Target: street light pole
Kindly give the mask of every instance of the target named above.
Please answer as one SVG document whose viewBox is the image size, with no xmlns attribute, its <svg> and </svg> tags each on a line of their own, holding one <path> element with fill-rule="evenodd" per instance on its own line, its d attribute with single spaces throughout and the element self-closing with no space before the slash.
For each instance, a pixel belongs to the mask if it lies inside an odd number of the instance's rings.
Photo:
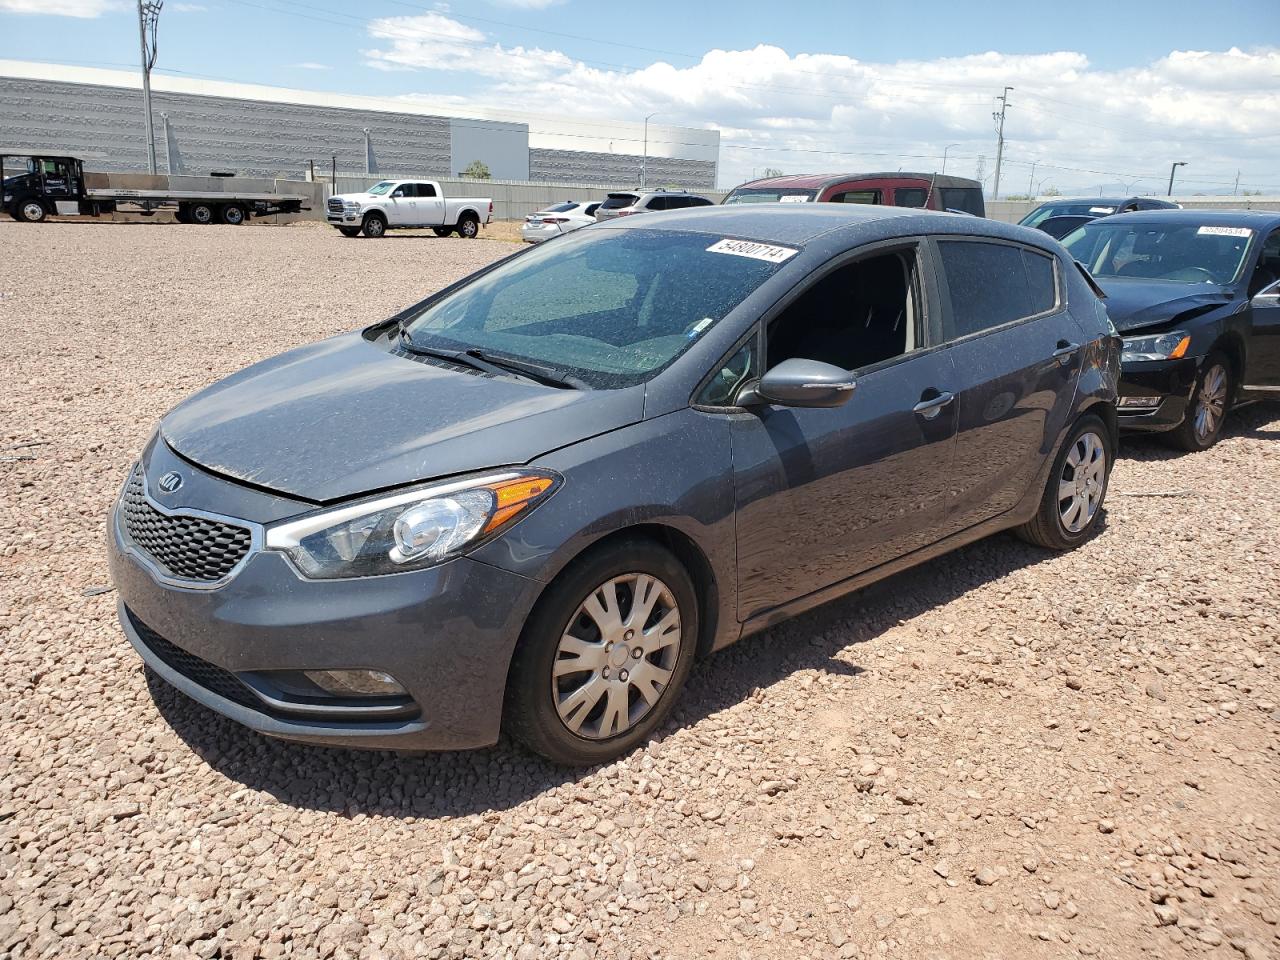
<svg viewBox="0 0 1280 960">
<path fill-rule="evenodd" d="M 640 186 L 644 188 L 647 184 L 647 130 L 649 119 L 659 114 L 655 112 L 648 115 L 644 118 L 643 153 L 640 180 Z"/>
<path fill-rule="evenodd" d="M 1188 162 L 1173 162 L 1170 175 L 1167 193 L 1167 196 L 1171 196 L 1177 167 L 1188 165 Z"/>
<path fill-rule="evenodd" d="M 147 143 L 148 169 L 150 174 L 155 175 L 157 171 L 156 153 L 154 137 L 150 83 L 150 73 L 158 54 L 157 40 L 156 36 L 160 11 L 163 5 L 163 0 L 137 0 L 140 36 L 140 43 L 145 119 L 145 132 Z"/>
<path fill-rule="evenodd" d="M 941 173 L 945 174 L 948 152 L 951 147 L 962 145 L 958 143 L 952 143 L 944 146 L 943 162 L 942 163 Z"/>
</svg>

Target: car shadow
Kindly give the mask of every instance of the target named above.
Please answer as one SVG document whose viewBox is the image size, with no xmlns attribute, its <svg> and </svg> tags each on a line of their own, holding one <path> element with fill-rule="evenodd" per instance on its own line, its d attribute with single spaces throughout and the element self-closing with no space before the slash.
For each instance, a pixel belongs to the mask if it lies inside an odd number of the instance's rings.
<svg viewBox="0 0 1280 960">
<path fill-rule="evenodd" d="M 402 754 L 385 751 L 357 751 L 290 743 L 256 734 L 186 697 L 146 669 L 146 681 L 159 712 L 177 735 L 211 767 L 233 782 L 268 793 L 287 805 L 353 816 L 424 817 L 458 816 L 512 808 L 554 787 L 582 779 L 592 770 L 558 767 L 532 755 L 505 737 L 495 747 L 469 752 Z M 696 665 L 674 714 L 656 734 L 654 750 L 660 752 L 662 739 L 679 729 L 693 725 L 800 671 L 812 670 L 858 678 L 864 671 L 856 662 L 856 648 L 899 623 L 943 605 L 991 581 L 1055 555 L 1028 545 L 1006 533 L 982 540 L 829 603 L 744 640 Z"/>
<path fill-rule="evenodd" d="M 1260 402 L 1229 412 L 1220 440 L 1236 438 L 1269 440 L 1280 439 L 1280 426 L 1277 422 L 1277 413 L 1280 409 L 1275 403 Z M 1123 434 L 1117 458 L 1146 462 L 1156 462 L 1179 459 L 1185 456 L 1196 456 L 1194 452 L 1184 450 L 1166 443 L 1159 434 L 1137 434 Z"/>
</svg>

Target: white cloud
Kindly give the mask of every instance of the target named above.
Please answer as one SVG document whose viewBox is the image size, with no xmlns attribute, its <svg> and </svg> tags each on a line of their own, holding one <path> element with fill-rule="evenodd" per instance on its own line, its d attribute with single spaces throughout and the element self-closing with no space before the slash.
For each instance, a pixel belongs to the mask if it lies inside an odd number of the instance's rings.
<svg viewBox="0 0 1280 960">
<path fill-rule="evenodd" d="M 170 9 L 175 12 L 188 13 L 206 12 L 208 8 L 204 4 L 194 3 L 178 2 L 173 3 L 171 7 L 166 7 L 166 9 Z"/>
<path fill-rule="evenodd" d="M 767 165 L 794 172 L 823 169 L 936 169 L 949 143 L 948 172 L 973 175 L 980 155 L 988 179 L 994 166 L 993 96 L 1012 85 L 1002 194 L 1027 191 L 1034 161 L 1036 187 L 1076 190 L 1102 184 L 1147 193 L 1162 193 L 1172 159 L 1189 161 L 1178 178 L 1190 191 L 1228 189 L 1239 168 L 1242 186 L 1280 187 L 1273 160 L 1280 138 L 1280 50 L 1175 51 L 1152 62 L 1121 69 L 1096 69 L 1084 54 L 1068 50 L 1023 55 L 992 52 L 960 57 L 874 63 L 834 54 L 794 53 L 764 43 L 748 50 L 710 50 L 697 62 L 683 67 L 659 61 L 637 70 L 602 69 L 554 50 L 502 46 L 477 29 L 436 13 L 374 20 L 368 30 L 381 45 L 363 52 L 370 65 L 385 69 L 462 71 L 485 78 L 479 89 L 464 100 L 478 106 L 518 103 L 522 109 L 548 114 L 635 120 L 657 110 L 659 123 L 712 127 L 722 131 L 721 183 L 735 183 Z"/>
<path fill-rule="evenodd" d="M 105 13 L 124 10 L 128 7 L 120 0 L 0 0 L 0 12 L 62 16 L 89 19 L 98 17 Z"/>
<path fill-rule="evenodd" d="M 515 9 L 538 10 L 544 9 L 564 2 L 564 0 L 489 0 L 495 5 L 503 7 Z"/>
<path fill-rule="evenodd" d="M 323 71 L 331 69 L 329 65 L 317 62 L 309 61 L 305 61 L 291 64 L 291 68 L 315 71 Z"/>
</svg>

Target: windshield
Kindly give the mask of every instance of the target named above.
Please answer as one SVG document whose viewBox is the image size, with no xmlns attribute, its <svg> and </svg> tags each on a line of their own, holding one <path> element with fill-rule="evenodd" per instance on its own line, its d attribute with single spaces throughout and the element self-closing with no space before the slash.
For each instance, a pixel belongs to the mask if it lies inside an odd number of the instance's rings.
<svg viewBox="0 0 1280 960">
<path fill-rule="evenodd" d="M 452 351 L 479 350 L 494 358 L 513 357 L 571 376 L 598 390 L 643 383 L 669 364 L 741 302 L 780 266 L 759 256 L 784 260 L 795 251 L 788 248 L 723 240 L 706 234 L 632 229 L 580 231 L 524 252 L 432 304 L 404 324 L 412 346 Z"/>
<path fill-rule="evenodd" d="M 382 181 L 368 189 L 367 193 L 375 195 L 382 195 L 388 192 L 395 185 L 395 181 Z"/>
<path fill-rule="evenodd" d="M 1084 225 L 1066 237 L 1062 242 L 1074 259 L 1083 263 L 1095 278 L 1140 278 L 1192 283 L 1230 284 L 1240 272 L 1253 231 L 1242 227 L 1187 224 L 1164 226 L 1147 223 L 1118 223 L 1113 220 L 1097 220 Z"/>
<path fill-rule="evenodd" d="M 609 210 L 626 208 L 634 204 L 640 197 L 634 194 L 609 194 L 607 198 L 601 205 L 601 209 Z"/>
<path fill-rule="evenodd" d="M 816 195 L 816 191 L 811 189 L 791 188 L 761 187 L 755 188 L 748 187 L 734 189 L 723 202 L 729 204 L 784 202 L 802 202 L 813 201 Z"/>
<path fill-rule="evenodd" d="M 544 208 L 538 212 L 545 213 L 556 213 L 569 212 L 577 208 L 579 204 L 575 202 L 564 202 Z"/>
<path fill-rule="evenodd" d="M 1116 213 L 1116 206 L 1103 200 L 1098 202 L 1074 201 L 1072 202 L 1052 203 L 1043 205 L 1037 208 L 1019 222 L 1022 225 L 1033 227 L 1052 217 L 1067 216 L 1085 216 L 1100 217 Z"/>
</svg>

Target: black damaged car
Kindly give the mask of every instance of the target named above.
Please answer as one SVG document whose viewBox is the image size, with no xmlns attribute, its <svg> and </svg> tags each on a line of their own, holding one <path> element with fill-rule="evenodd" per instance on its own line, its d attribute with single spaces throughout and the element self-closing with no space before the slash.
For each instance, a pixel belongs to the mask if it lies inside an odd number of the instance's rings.
<svg viewBox="0 0 1280 960">
<path fill-rule="evenodd" d="M 1219 439 L 1226 414 L 1232 407 L 1270 397 L 1280 400 L 1280 212 L 1180 210 L 1121 214 L 1085 224 L 1062 241 L 1073 257 L 1087 267 L 1106 294 L 1108 314 L 1124 340 L 1118 413 L 1122 430 L 1161 432 L 1175 445 L 1193 452 L 1209 448 Z"/>
</svg>

